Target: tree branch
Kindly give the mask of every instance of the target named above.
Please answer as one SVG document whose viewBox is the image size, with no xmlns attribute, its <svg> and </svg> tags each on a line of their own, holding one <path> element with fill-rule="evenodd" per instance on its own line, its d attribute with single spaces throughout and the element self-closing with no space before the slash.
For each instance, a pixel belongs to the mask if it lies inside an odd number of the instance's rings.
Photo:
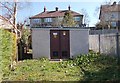
<svg viewBox="0 0 120 83">
<path fill-rule="evenodd" d="M 2 6 L 0 7 L 5 8 L 10 12 L 11 16 L 13 13 L 12 14 L 13 10 L 1 2 L 0 3 Z"/>
<path fill-rule="evenodd" d="M 18 27 L 14 27 L 16 26 L 8 19 L 0 15 L 0 19 L 10 24 L 11 26 L 12 24 L 13 29 L 17 30 L 20 34 L 20 38 L 21 36 L 21 31 L 16 28 Z"/>
<path fill-rule="evenodd" d="M 15 27 L 13 23 L 12 25 L 12 22 L 8 19 L 1 15 L 0 14 L 0 19 L 10 24 L 10 26 L 11 24 L 14 29 Z"/>
</svg>

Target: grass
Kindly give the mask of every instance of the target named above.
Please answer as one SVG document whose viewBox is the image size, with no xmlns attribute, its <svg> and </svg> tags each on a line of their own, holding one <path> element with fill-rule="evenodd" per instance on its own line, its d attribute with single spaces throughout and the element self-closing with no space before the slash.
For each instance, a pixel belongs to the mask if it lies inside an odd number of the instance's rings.
<svg viewBox="0 0 120 83">
<path fill-rule="evenodd" d="M 82 55 L 70 60 L 58 62 L 52 62 L 47 59 L 43 58 L 38 60 L 25 60 L 18 63 L 14 71 L 11 71 L 8 76 L 8 74 L 4 74 L 4 76 L 3 80 L 8 80 L 21 81 L 19 80 L 26 81 L 24 80 L 31 81 L 107 81 L 120 80 L 120 68 L 117 63 L 117 59 L 113 57 L 100 55 L 98 54 L 92 53 L 94 54 Z"/>
</svg>

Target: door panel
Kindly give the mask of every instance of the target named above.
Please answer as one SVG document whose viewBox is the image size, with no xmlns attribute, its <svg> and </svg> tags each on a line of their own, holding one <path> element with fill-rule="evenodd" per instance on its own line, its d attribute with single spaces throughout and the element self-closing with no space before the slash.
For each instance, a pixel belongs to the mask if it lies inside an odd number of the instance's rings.
<svg viewBox="0 0 120 83">
<path fill-rule="evenodd" d="M 50 48 L 51 52 L 50 50 L 51 54 L 50 52 L 51 55 L 51 59 L 55 59 L 60 58 L 59 53 L 60 48 L 59 47 L 59 40 L 60 42 L 59 37 L 59 31 L 57 30 L 53 30 L 51 31 L 50 32 Z"/>
<path fill-rule="evenodd" d="M 69 51 L 69 31 L 67 30 L 63 30 L 65 31 L 60 31 L 60 43 L 61 49 L 60 47 L 61 58 L 69 58 L 69 54 L 70 56 Z"/>
<path fill-rule="evenodd" d="M 50 49 L 51 59 L 61 59 L 59 58 L 63 59 L 68 58 L 70 57 L 70 53 L 69 40 L 69 31 L 67 30 L 51 30 L 50 33 Z"/>
</svg>

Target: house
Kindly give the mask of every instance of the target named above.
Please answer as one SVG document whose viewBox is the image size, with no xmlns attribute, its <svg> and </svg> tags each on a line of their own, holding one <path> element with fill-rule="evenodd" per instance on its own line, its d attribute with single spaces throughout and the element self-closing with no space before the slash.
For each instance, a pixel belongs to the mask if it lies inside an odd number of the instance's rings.
<svg viewBox="0 0 120 83">
<path fill-rule="evenodd" d="M 61 24 L 62 18 L 63 20 L 64 15 L 67 11 L 71 12 L 72 17 L 73 16 L 75 23 L 76 21 L 76 26 L 82 26 L 83 15 L 80 14 L 74 11 L 72 11 L 70 6 L 69 5 L 68 10 L 59 10 L 59 9 L 57 6 L 54 11 L 47 11 L 46 7 L 44 7 L 44 11 L 34 16 L 30 17 L 30 26 L 33 27 L 45 27 L 43 26 L 48 27 L 52 27 L 50 26 L 54 27 L 59 26 L 63 26 Z"/>
<path fill-rule="evenodd" d="M 115 2 L 114 1 L 112 5 L 110 4 L 105 5 L 101 5 L 99 19 L 101 20 L 99 21 L 105 23 L 109 24 L 109 26 L 115 27 L 119 27 L 120 25 L 120 15 L 119 17 L 120 13 L 120 6 L 119 2 L 118 4 Z"/>
</svg>

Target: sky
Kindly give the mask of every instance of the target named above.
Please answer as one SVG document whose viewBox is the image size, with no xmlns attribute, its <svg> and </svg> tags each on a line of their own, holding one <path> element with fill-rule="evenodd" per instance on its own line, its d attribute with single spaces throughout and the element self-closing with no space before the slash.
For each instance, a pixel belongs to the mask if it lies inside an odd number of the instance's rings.
<svg viewBox="0 0 120 83">
<path fill-rule="evenodd" d="M 27 6 L 26 6 L 18 11 L 17 21 L 20 22 L 24 21 L 24 20 L 29 18 L 30 17 L 40 13 L 43 12 L 44 6 L 46 7 L 47 11 L 51 11 L 55 10 L 55 7 L 58 7 L 60 11 L 61 10 L 65 10 L 68 9 L 69 4 L 71 6 L 71 10 L 75 11 L 79 13 L 81 13 L 81 9 L 85 9 L 87 12 L 89 16 L 90 20 L 89 26 L 91 27 L 96 26 L 94 25 L 98 22 L 99 18 L 98 20 L 99 11 L 97 14 L 95 11 L 96 9 L 100 7 L 100 6 L 103 2 L 110 1 L 108 0 L 91 0 L 93 1 L 85 0 L 17 0 L 20 1 L 22 3 L 26 3 L 27 1 Z M 117 0 L 111 0 L 113 2 Z"/>
</svg>

